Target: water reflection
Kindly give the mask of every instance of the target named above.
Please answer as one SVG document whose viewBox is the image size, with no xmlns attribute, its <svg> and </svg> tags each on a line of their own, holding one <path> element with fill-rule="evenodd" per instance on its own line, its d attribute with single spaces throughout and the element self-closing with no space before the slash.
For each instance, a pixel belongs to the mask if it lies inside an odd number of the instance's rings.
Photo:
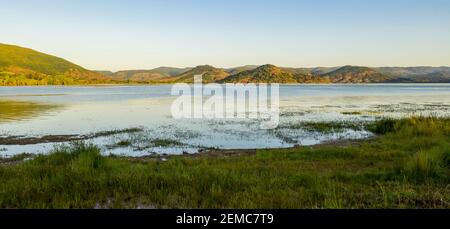
<svg viewBox="0 0 450 229">
<path fill-rule="evenodd" d="M 62 108 L 61 105 L 42 103 L 26 101 L 2 100 L 0 100 L 0 123 L 2 123 L 14 121 L 18 121 L 29 120 L 36 117 L 43 115 L 48 114 Z"/>
</svg>

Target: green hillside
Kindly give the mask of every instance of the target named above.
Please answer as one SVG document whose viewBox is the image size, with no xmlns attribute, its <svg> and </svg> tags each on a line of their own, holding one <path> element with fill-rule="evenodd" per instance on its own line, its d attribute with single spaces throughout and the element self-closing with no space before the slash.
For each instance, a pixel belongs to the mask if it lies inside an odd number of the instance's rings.
<svg viewBox="0 0 450 229">
<path fill-rule="evenodd" d="M 259 66 L 249 65 L 226 69 L 216 68 L 209 65 L 203 65 L 192 68 L 161 67 L 149 70 L 129 70 L 116 72 L 104 71 L 91 71 L 61 58 L 43 53 L 27 48 L 0 43 L 0 86 L 62 85 L 72 85 L 118 83 L 140 83 L 144 84 L 161 83 L 192 83 L 195 75 L 203 74 L 203 83 L 326 83 L 439 83 L 450 82 L 450 67 L 387 67 L 373 68 L 358 66 L 303 68 L 281 68 L 270 64 Z"/>
<path fill-rule="evenodd" d="M 108 83 L 112 81 L 109 78 L 98 73 L 87 70 L 77 65 L 58 57 L 38 52 L 31 49 L 21 47 L 12 45 L 0 44 L 0 85 L 7 86 L 34 85 L 56 85 L 79 84 L 102 83 Z"/>
<path fill-rule="evenodd" d="M 245 71 L 239 73 L 228 77 L 219 82 L 226 83 L 296 83 L 297 81 L 296 77 L 292 72 L 285 71 L 280 68 L 273 65 L 268 64 L 259 67 L 253 70 L 249 70 Z"/>
<path fill-rule="evenodd" d="M 282 68 L 268 64 L 259 67 L 253 70 L 244 71 L 228 77 L 220 82 L 225 83 L 304 83 L 374 83 L 385 82 L 391 78 L 380 73 L 373 69 L 367 67 L 351 66 L 345 66 L 331 71 L 321 75 L 305 68 Z"/>
<path fill-rule="evenodd" d="M 210 83 L 219 81 L 224 79 L 229 76 L 229 73 L 227 72 L 223 69 L 216 68 L 212 66 L 208 65 L 202 65 L 194 68 L 188 71 L 174 77 L 174 82 L 192 83 L 195 75 L 203 75 L 203 83 Z"/>
</svg>

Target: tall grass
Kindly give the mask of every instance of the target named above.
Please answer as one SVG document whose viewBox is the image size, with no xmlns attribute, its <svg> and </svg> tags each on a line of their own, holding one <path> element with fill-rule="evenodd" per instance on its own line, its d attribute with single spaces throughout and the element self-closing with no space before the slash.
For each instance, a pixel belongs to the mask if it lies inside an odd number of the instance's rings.
<svg viewBox="0 0 450 229">
<path fill-rule="evenodd" d="M 423 181 L 438 176 L 441 170 L 441 154 L 434 151 L 421 151 L 411 156 L 405 163 L 404 170 L 405 174 L 414 179 Z"/>
<path fill-rule="evenodd" d="M 103 157 L 96 146 L 80 142 L 56 148 L 50 154 L 38 156 L 31 160 L 13 165 L 5 164 L 0 165 L 0 208 L 134 208 L 138 207 L 159 208 L 450 208 L 450 159 L 450 123 L 449 119 L 425 118 L 412 118 L 401 120 L 392 120 L 392 126 L 384 121 L 375 123 L 385 134 L 374 140 L 358 142 L 358 144 L 338 147 L 329 146 L 304 147 L 289 149 L 258 150 L 255 155 L 216 157 L 203 156 L 191 157 L 171 157 L 168 161 L 148 160 L 140 160 L 118 157 Z"/>
</svg>

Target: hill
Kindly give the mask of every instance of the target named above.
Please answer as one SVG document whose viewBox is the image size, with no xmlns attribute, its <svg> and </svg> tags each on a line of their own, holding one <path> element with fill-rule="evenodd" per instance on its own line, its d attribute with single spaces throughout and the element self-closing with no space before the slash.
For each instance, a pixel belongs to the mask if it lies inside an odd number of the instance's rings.
<svg viewBox="0 0 450 229">
<path fill-rule="evenodd" d="M 102 83 L 111 83 L 110 79 L 100 74 L 86 69 L 61 58 L 35 51 L 34 50 L 17 46 L 4 44 L 0 44 L 0 85 L 8 86 L 25 85 L 56 85 L 79 84 Z"/>
<path fill-rule="evenodd" d="M 257 68 L 258 67 L 260 66 L 257 65 L 246 65 L 242 66 L 236 67 L 226 69 L 226 70 L 230 75 L 234 75 L 244 71 L 253 70 Z"/>
<path fill-rule="evenodd" d="M 161 74 L 167 76 L 175 76 L 190 70 L 193 68 L 184 68 L 166 67 L 159 67 L 151 70 L 152 72 Z"/>
<path fill-rule="evenodd" d="M 374 68 L 359 66 L 324 67 L 306 68 L 278 67 L 268 64 L 263 66 L 247 65 L 238 67 L 223 69 L 213 67 L 208 65 L 198 66 L 194 68 L 180 68 L 162 67 L 150 70 L 139 70 L 121 71 L 114 73 L 106 71 L 98 71 L 107 76 L 111 76 L 114 79 L 128 82 L 145 83 L 168 83 L 183 82 L 192 83 L 194 75 L 204 74 L 204 82 L 208 83 L 212 82 L 225 83 L 331 83 L 441 83 L 450 82 L 450 67 L 382 67 Z"/>
<path fill-rule="evenodd" d="M 187 71 L 192 68 L 185 68 L 163 67 L 159 67 L 154 69 L 148 70 L 128 70 L 120 71 L 110 74 L 110 77 L 114 79 L 129 82 L 137 83 L 141 83 L 164 82 L 173 80 L 172 77 Z"/>
<path fill-rule="evenodd" d="M 450 67 L 433 67 L 423 66 L 419 66 L 417 67 L 385 67 L 373 68 L 375 69 L 381 73 L 384 74 L 396 77 L 409 77 L 418 76 L 441 72 L 444 73 L 450 73 Z"/>
<path fill-rule="evenodd" d="M 312 73 L 312 69 L 310 68 L 300 68 L 284 67 L 279 67 L 283 70 L 291 73 L 294 74 L 311 75 Z"/>
<path fill-rule="evenodd" d="M 202 65 L 194 68 L 190 70 L 180 74 L 174 77 L 173 82 L 178 83 L 178 82 L 189 83 L 193 83 L 194 77 L 196 75 L 204 74 L 203 75 L 203 83 L 211 83 L 223 80 L 224 79 L 230 75 L 228 72 L 223 69 L 212 67 L 214 66 L 206 65 Z"/>
<path fill-rule="evenodd" d="M 296 83 L 298 82 L 296 74 L 284 70 L 274 65 L 266 64 L 255 69 L 251 70 L 244 71 L 234 75 L 232 75 L 218 82 L 225 83 Z"/>
<path fill-rule="evenodd" d="M 279 67 L 269 64 L 261 66 L 249 65 L 225 69 L 218 68 L 208 65 L 203 65 L 192 68 L 161 67 L 149 70 L 129 70 L 116 72 L 106 71 L 91 71 L 61 58 L 18 46 L 4 44 L 0 44 L 0 86 L 45 85 L 101 84 L 110 83 L 175 83 L 179 82 L 192 83 L 195 75 L 203 74 L 203 83 L 210 83 L 214 82 L 221 83 L 446 83 L 450 82 L 450 67 L 429 67 L 425 66 L 415 67 L 383 67 L 373 68 L 358 66 L 299 68 Z"/>
<path fill-rule="evenodd" d="M 110 77 L 114 79 L 126 82 L 133 83 L 149 83 L 163 80 L 170 77 L 166 75 L 158 72 L 155 72 L 151 70 L 128 70 L 126 71 L 119 71 L 115 73 L 113 73 Z"/>
<path fill-rule="evenodd" d="M 431 72 L 431 73 L 420 75 L 416 75 L 408 78 L 414 82 L 419 83 L 450 83 L 450 72 Z"/>
<path fill-rule="evenodd" d="M 373 69 L 368 67 L 354 66 L 345 66 L 332 71 L 321 75 L 322 80 L 332 83 L 378 83 L 385 82 L 393 78 L 385 75 Z"/>
<path fill-rule="evenodd" d="M 336 67 L 316 67 L 311 69 L 311 73 L 315 75 L 323 75 L 330 72 L 334 71 L 342 67 L 343 66 L 340 66 Z"/>
<path fill-rule="evenodd" d="M 111 71 L 105 70 L 95 70 L 95 72 L 101 74 L 105 76 L 109 76 L 109 77 L 114 75 L 115 74 Z"/>
<path fill-rule="evenodd" d="M 388 67 L 374 68 L 379 72 L 392 77 L 393 79 L 387 82 L 396 83 L 445 83 L 450 82 L 450 67 L 435 67 L 422 66 L 418 67 Z"/>
</svg>

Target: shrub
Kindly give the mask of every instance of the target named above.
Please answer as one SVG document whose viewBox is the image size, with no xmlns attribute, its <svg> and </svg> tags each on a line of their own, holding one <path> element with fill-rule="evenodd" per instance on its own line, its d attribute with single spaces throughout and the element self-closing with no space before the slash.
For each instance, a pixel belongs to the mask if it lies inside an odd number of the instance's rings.
<svg viewBox="0 0 450 229">
<path fill-rule="evenodd" d="M 443 154 L 439 151 L 434 150 L 430 151 L 420 151 L 409 158 L 406 162 L 404 166 L 404 174 L 412 180 L 419 181 L 425 181 L 431 178 L 438 178 L 442 170 L 443 160 Z"/>
<path fill-rule="evenodd" d="M 368 130 L 374 133 L 379 134 L 384 134 L 389 133 L 395 131 L 395 129 L 397 121 L 393 119 L 383 119 L 373 123 L 368 126 Z"/>
</svg>

